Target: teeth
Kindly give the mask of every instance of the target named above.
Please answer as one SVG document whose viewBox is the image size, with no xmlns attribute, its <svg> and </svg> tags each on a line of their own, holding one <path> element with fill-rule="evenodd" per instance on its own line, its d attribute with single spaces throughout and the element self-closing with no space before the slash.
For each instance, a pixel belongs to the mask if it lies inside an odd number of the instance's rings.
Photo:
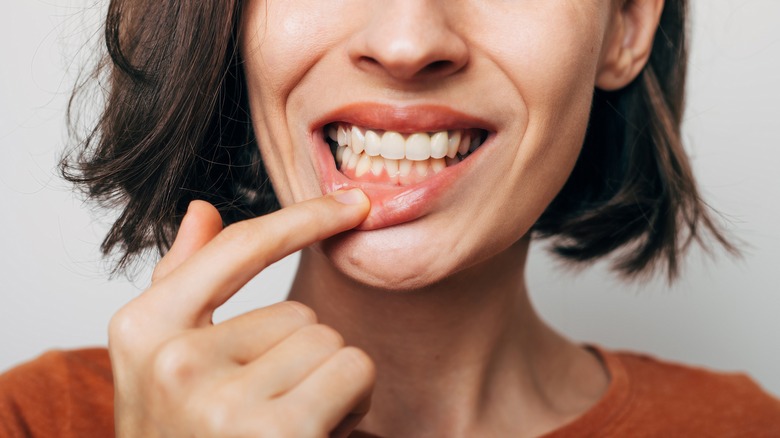
<svg viewBox="0 0 780 438">
<path fill-rule="evenodd" d="M 405 155 L 408 160 L 421 161 L 429 159 L 431 155 L 431 138 L 427 134 L 415 133 L 410 136 L 406 141 L 405 150 Z"/>
<path fill-rule="evenodd" d="M 363 152 L 365 148 L 365 137 L 358 127 L 353 126 L 351 130 L 351 145 L 353 152 L 358 154 Z"/>
<path fill-rule="evenodd" d="M 440 158 L 436 159 L 431 160 L 430 166 L 434 173 L 438 173 L 446 168 L 446 163 L 444 159 Z"/>
<path fill-rule="evenodd" d="M 351 154 L 347 162 L 347 168 L 350 169 L 355 169 L 358 162 L 362 154 L 357 154 L 351 153 Z M 351 149 L 347 148 L 347 151 L 345 151 L 345 155 L 346 157 L 346 152 L 350 150 Z"/>
<path fill-rule="evenodd" d="M 326 135 L 334 149 L 335 160 L 340 171 L 349 170 L 348 174 L 358 178 L 368 174 L 378 177 L 383 176 L 383 171 L 392 183 L 403 185 L 411 184 L 438 173 L 448 167 L 459 163 L 482 144 L 484 136 L 477 131 L 469 129 L 465 130 L 440 131 L 431 134 L 422 132 L 409 134 L 403 134 L 393 131 L 376 131 L 342 123 L 327 126 Z M 338 148 L 332 145 L 337 142 Z"/>
<path fill-rule="evenodd" d="M 453 160 L 458 152 L 458 147 L 460 143 L 461 137 L 461 131 L 458 130 L 451 133 L 448 139 L 448 148 L 447 157 Z"/>
<path fill-rule="evenodd" d="M 422 161 L 430 159 L 438 159 L 446 157 L 455 158 L 457 154 L 465 156 L 477 149 L 482 143 L 482 136 L 470 130 L 439 131 L 432 134 L 420 132 L 405 136 L 399 132 L 391 131 L 376 131 L 343 124 L 335 124 L 327 128 L 327 137 L 341 146 L 350 146 L 353 152 L 359 154 L 364 152 L 371 157 L 381 156 L 385 158 L 398 160 L 403 158 L 414 161 Z"/>
<path fill-rule="evenodd" d="M 431 136 L 430 139 L 431 155 L 430 153 L 431 158 L 438 159 L 442 158 L 446 156 L 448 152 L 448 135 L 446 131 L 438 132 Z"/>
<path fill-rule="evenodd" d="M 375 131 L 371 130 L 367 130 L 365 134 L 365 152 L 370 156 L 379 156 L 381 151 L 381 138 Z"/>
<path fill-rule="evenodd" d="M 461 155 L 467 155 L 470 144 L 470 135 L 468 134 L 463 134 L 458 149 L 458 153 Z"/>
<path fill-rule="evenodd" d="M 348 145 L 348 137 L 347 132 L 344 126 L 340 125 L 338 128 L 337 135 L 337 141 L 339 146 L 344 146 Z"/>
<path fill-rule="evenodd" d="M 355 176 L 360 177 L 366 173 L 371 169 L 372 165 L 371 158 L 367 155 L 361 153 L 355 169 Z M 352 156 L 358 156 L 357 154 Z"/>
<path fill-rule="evenodd" d="M 346 163 L 348 163 L 351 157 L 351 156 L 355 154 L 352 152 L 351 148 L 347 147 L 341 147 L 341 146 L 337 149 L 341 151 L 341 159 L 340 163 L 343 163 L 342 167 L 346 167 Z M 338 151 L 337 153 L 337 160 L 338 158 Z"/>
<path fill-rule="evenodd" d="M 469 149 L 469 152 L 472 152 L 478 148 L 481 143 L 481 139 L 477 136 L 474 136 L 474 138 L 472 138 Z"/>
<path fill-rule="evenodd" d="M 405 142 L 401 134 L 391 131 L 386 131 L 382 136 L 380 153 L 384 158 L 395 159 L 400 159 L 404 158 L 405 148 Z"/>
<path fill-rule="evenodd" d="M 426 161 L 415 161 L 414 164 L 414 168 L 418 175 L 421 176 L 426 176 L 428 172 L 429 166 L 428 162 Z"/>
<path fill-rule="evenodd" d="M 411 173 L 412 167 L 413 162 L 409 160 L 405 159 L 403 159 L 398 162 L 399 164 L 399 175 L 403 177 L 407 176 Z"/>
<path fill-rule="evenodd" d="M 328 132 L 328 136 L 332 141 L 337 142 L 338 142 L 338 128 L 334 125 L 333 125 L 329 127 Z"/>
<path fill-rule="evenodd" d="M 391 160 L 386 160 L 381 157 L 371 157 L 371 171 L 375 176 L 379 176 L 382 172 L 383 169 L 387 167 L 386 162 Z M 389 171 L 388 169 L 388 173 L 392 176 Z"/>
<path fill-rule="evenodd" d="M 407 160 L 396 160 L 380 158 L 378 161 L 384 161 L 384 166 L 387 172 L 388 176 L 393 177 L 399 174 L 399 161 L 409 161 Z"/>
</svg>

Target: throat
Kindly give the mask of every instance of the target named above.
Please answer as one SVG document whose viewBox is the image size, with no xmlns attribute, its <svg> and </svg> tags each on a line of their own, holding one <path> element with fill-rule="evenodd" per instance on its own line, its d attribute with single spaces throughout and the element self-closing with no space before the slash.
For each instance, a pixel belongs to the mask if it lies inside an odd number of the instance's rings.
<svg viewBox="0 0 780 438">
<path fill-rule="evenodd" d="M 524 266 L 530 240 L 524 239 L 489 259 L 419 290 L 393 291 L 369 287 L 339 270 L 323 251 L 308 248 L 302 251 L 299 268 L 289 298 L 306 304 L 316 312 L 321 323 L 331 326 L 342 334 L 347 344 L 361 348 L 374 360 L 377 374 L 371 409 L 358 428 L 378 436 L 538 436 L 562 426 L 595 405 L 608 386 L 608 374 L 592 354 L 555 332 L 535 313 L 524 285 Z"/>
</svg>

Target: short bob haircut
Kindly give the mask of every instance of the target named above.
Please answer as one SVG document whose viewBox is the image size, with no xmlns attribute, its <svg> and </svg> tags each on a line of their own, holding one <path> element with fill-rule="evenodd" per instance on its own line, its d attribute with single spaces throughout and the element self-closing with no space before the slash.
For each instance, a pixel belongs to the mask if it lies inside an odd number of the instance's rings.
<svg viewBox="0 0 780 438">
<path fill-rule="evenodd" d="M 101 245 L 102 253 L 120 255 L 114 272 L 122 270 L 137 256 L 153 248 L 163 253 L 169 248 L 190 200 L 201 199 L 216 205 L 226 225 L 280 208 L 263 166 L 250 119 L 242 65 L 237 46 L 242 1 L 111 0 L 104 29 L 107 53 L 87 80 L 75 88 L 68 116 L 73 128 L 76 124 L 76 103 L 89 83 L 97 82 L 106 93 L 104 110 L 96 124 L 61 161 L 61 170 L 65 178 L 82 188 L 87 196 L 105 207 L 120 208 L 120 213 Z M 735 251 L 713 221 L 707 206 L 701 199 L 681 140 L 680 129 L 684 105 L 687 52 L 687 0 L 667 0 L 648 65 L 630 85 L 614 93 L 595 90 L 590 121 L 582 151 L 569 180 L 533 228 L 534 237 L 551 238 L 553 252 L 567 261 L 590 262 L 612 254 L 613 269 L 627 279 L 664 269 L 670 281 L 678 275 L 680 256 L 694 240 L 703 243 L 702 234 L 708 232 L 727 249 Z"/>
</svg>

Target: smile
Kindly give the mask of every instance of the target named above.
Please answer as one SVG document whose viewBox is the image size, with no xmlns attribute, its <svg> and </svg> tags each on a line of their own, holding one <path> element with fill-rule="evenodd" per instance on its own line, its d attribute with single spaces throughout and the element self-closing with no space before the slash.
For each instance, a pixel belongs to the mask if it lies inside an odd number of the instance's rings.
<svg viewBox="0 0 780 438">
<path fill-rule="evenodd" d="M 324 139 L 330 147 L 337 167 L 341 173 L 353 180 L 401 186 L 407 186 L 419 183 L 437 174 L 446 168 L 460 163 L 483 144 L 489 133 L 481 128 L 442 130 L 434 132 L 415 132 L 404 134 L 396 131 L 371 129 L 347 123 L 338 122 L 329 124 L 323 128 Z"/>
<path fill-rule="evenodd" d="M 502 149 L 496 147 L 498 126 L 489 120 L 438 105 L 412 105 L 400 106 L 369 102 L 361 102 L 338 108 L 312 121 L 309 128 L 312 150 L 321 189 L 323 194 L 343 189 L 360 188 L 369 197 L 371 209 L 367 218 L 356 230 L 365 231 L 397 225 L 416 220 L 435 210 L 441 201 L 454 197 L 473 182 L 480 169 L 488 168 L 494 160 L 489 158 Z"/>
</svg>

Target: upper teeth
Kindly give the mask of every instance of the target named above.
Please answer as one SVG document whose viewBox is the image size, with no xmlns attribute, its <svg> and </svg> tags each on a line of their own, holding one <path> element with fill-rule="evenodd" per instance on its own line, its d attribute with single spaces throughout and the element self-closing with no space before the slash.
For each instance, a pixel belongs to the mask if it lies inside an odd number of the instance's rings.
<svg viewBox="0 0 780 438">
<path fill-rule="evenodd" d="M 446 157 L 453 158 L 459 153 L 463 156 L 472 151 L 480 144 L 481 138 L 470 131 L 463 130 L 441 131 L 433 133 L 422 132 L 410 134 L 405 136 L 395 131 L 376 131 L 355 126 L 347 126 L 340 124 L 337 126 L 331 125 L 328 130 L 328 137 L 340 146 L 349 146 L 356 155 L 364 152 L 369 156 L 381 156 L 388 159 L 398 160 L 404 158 L 414 161 L 422 161 L 430 158 L 437 159 Z"/>
</svg>

